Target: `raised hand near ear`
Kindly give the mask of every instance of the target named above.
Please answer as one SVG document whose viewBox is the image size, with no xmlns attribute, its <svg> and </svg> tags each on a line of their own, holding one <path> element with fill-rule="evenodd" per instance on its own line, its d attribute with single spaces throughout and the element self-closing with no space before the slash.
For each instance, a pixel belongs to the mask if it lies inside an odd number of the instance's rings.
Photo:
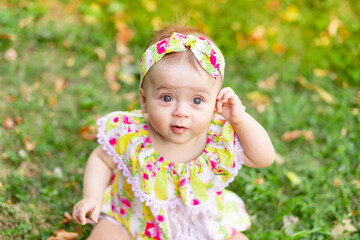
<svg viewBox="0 0 360 240">
<path fill-rule="evenodd" d="M 240 123 L 245 114 L 245 108 L 242 104 L 241 100 L 240 99 L 234 91 L 229 87 L 224 87 L 226 88 L 221 89 L 218 94 L 216 104 L 216 111 L 221 114 L 225 117 L 225 119 L 229 121 L 232 125 L 235 125 Z"/>
</svg>

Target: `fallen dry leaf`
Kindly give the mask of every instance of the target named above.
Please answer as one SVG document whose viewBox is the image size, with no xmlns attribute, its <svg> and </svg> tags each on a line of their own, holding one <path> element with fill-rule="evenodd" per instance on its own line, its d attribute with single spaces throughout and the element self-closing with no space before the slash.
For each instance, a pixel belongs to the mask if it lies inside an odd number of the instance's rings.
<svg viewBox="0 0 360 240">
<path fill-rule="evenodd" d="M 335 187 L 339 187 L 340 185 L 340 180 L 337 178 L 335 178 L 333 184 Z"/>
<path fill-rule="evenodd" d="M 281 165 L 285 163 L 285 162 L 283 158 L 280 154 L 276 153 L 275 154 L 275 160 L 277 164 Z"/>
<path fill-rule="evenodd" d="M 79 234 L 74 232 L 67 232 L 63 229 L 59 229 L 61 230 L 56 230 L 51 237 L 46 240 L 76 240 L 78 238 Z"/>
<path fill-rule="evenodd" d="M 304 135 L 305 140 L 309 142 L 314 139 L 314 136 L 313 131 L 309 130 L 306 130 L 302 131 L 302 133 L 303 137 Z"/>
<path fill-rule="evenodd" d="M 275 12 L 281 5 L 280 1 L 278 0 L 268 0 L 270 1 L 266 1 L 266 9 L 270 12 Z"/>
<path fill-rule="evenodd" d="M 97 139 L 97 133 L 95 128 L 91 126 L 86 126 L 80 129 L 80 135 L 83 139 L 87 140 L 91 140 L 92 141 Z"/>
<path fill-rule="evenodd" d="M 356 179 L 352 181 L 354 182 L 352 183 L 357 187 L 355 188 L 360 188 L 360 180 Z"/>
<path fill-rule="evenodd" d="M 155 2 L 151 0 L 142 0 L 141 3 L 142 6 L 146 8 L 148 12 L 154 12 L 156 10 L 157 6 L 156 7 L 156 2 Z"/>
<path fill-rule="evenodd" d="M 85 78 L 89 75 L 89 71 L 87 69 L 83 68 L 84 69 L 81 69 L 79 74 L 81 78 Z"/>
<path fill-rule="evenodd" d="M 73 220 L 73 219 L 69 212 L 65 212 L 63 218 L 62 224 L 65 224 Z"/>
<path fill-rule="evenodd" d="M 17 58 L 17 52 L 13 49 L 9 49 L 5 52 L 4 56 L 5 60 L 9 61 L 10 62 L 14 62 Z"/>
<path fill-rule="evenodd" d="M 98 57 L 98 59 L 102 61 L 103 60 L 106 58 L 106 53 L 104 49 L 100 47 L 96 47 L 95 50 L 94 50 Z"/>
<path fill-rule="evenodd" d="M 34 16 L 30 16 L 30 17 L 23 19 L 22 18 L 19 22 L 19 27 L 22 28 L 26 27 L 27 26 L 31 26 L 33 24 L 34 20 Z"/>
<path fill-rule="evenodd" d="M 60 77 L 57 77 L 55 80 L 54 85 L 54 89 L 56 93 L 60 93 L 63 92 L 66 86 L 66 82 L 64 78 Z"/>
<path fill-rule="evenodd" d="M 16 126 L 15 123 L 11 117 L 7 116 L 6 116 L 2 118 L 4 119 L 3 120 L 2 122 L 5 129 L 12 129 Z"/>
<path fill-rule="evenodd" d="M 283 134 L 281 138 L 282 138 L 283 141 L 292 141 L 302 136 L 306 139 L 305 140 L 309 142 L 310 141 L 314 139 L 314 135 L 312 131 L 310 130 L 293 130 L 295 131 L 290 131 Z"/>
<path fill-rule="evenodd" d="M 264 81 L 260 81 L 258 84 L 259 88 L 266 89 L 274 89 L 276 86 L 276 82 L 278 78 L 278 74 L 275 74 L 271 76 L 266 78 Z"/>
<path fill-rule="evenodd" d="M 338 239 L 338 237 L 342 237 L 343 236 L 341 235 L 348 236 L 349 234 L 349 233 L 357 231 L 356 227 L 354 227 L 351 223 L 351 219 L 343 219 L 342 224 L 341 224 L 336 221 L 332 230 L 331 229 L 332 234 L 332 238 L 334 239 Z M 344 238 L 340 238 L 342 239 Z"/>
<path fill-rule="evenodd" d="M 283 227 L 281 227 L 285 229 L 285 234 L 288 236 L 292 235 L 294 232 L 294 227 L 297 223 L 299 220 L 299 218 L 291 215 L 285 215 L 283 218 Z"/>
<path fill-rule="evenodd" d="M 298 20 L 299 18 L 299 9 L 294 5 L 289 5 L 284 12 L 282 12 L 280 16 L 283 21 L 289 22 L 293 22 Z"/>
<path fill-rule="evenodd" d="M 250 101 L 251 99 L 251 104 L 259 113 L 263 113 L 268 105 L 269 105 L 270 101 L 270 100 L 268 97 L 268 96 L 261 94 L 259 91 L 255 91 L 248 94 L 247 93 L 247 97 Z"/>
<path fill-rule="evenodd" d="M 329 73 L 329 71 L 327 70 L 317 68 L 313 70 L 314 75 L 320 77 L 326 77 Z"/>
<path fill-rule="evenodd" d="M 316 87 L 315 89 L 320 96 L 325 102 L 330 103 L 334 102 L 334 99 L 332 95 L 323 89 L 319 87 Z"/>
<path fill-rule="evenodd" d="M 157 31 L 161 29 L 164 25 L 162 20 L 160 16 L 156 16 L 151 20 L 151 24 L 152 26 L 154 31 Z"/>
<path fill-rule="evenodd" d="M 283 141 L 291 141 L 300 137 L 301 135 L 301 131 L 297 130 L 295 130 L 293 131 L 287 132 L 283 134 L 281 138 L 282 138 Z"/>
<path fill-rule="evenodd" d="M 272 48 L 272 52 L 278 54 L 284 54 L 286 50 L 286 47 L 283 45 L 278 43 L 274 43 L 276 44 L 273 44 Z"/>
<path fill-rule="evenodd" d="M 248 41 L 256 45 L 257 46 L 262 49 L 266 49 L 267 45 L 267 41 L 265 37 L 266 32 L 266 28 L 264 26 L 260 25 L 259 25 L 249 33 L 248 37 Z"/>
<path fill-rule="evenodd" d="M 255 181 L 256 184 L 259 185 L 263 185 L 264 183 L 264 179 L 262 178 L 257 178 Z"/>
<path fill-rule="evenodd" d="M 53 108 L 57 105 L 57 98 L 55 94 L 52 94 L 49 99 L 49 104 L 50 108 L 54 109 Z"/>
<path fill-rule="evenodd" d="M 71 57 L 67 59 L 66 64 L 68 67 L 73 67 L 75 63 L 75 58 L 73 57 Z"/>
<path fill-rule="evenodd" d="M 360 104 L 360 91 L 358 91 L 357 96 L 357 98 L 355 102 L 357 103 L 355 104 Z"/>
<path fill-rule="evenodd" d="M 34 150 L 36 146 L 36 143 L 32 141 L 30 141 L 30 137 L 28 136 L 26 136 L 23 141 L 23 142 L 25 146 L 25 150 L 29 152 Z"/>
<path fill-rule="evenodd" d="M 122 55 L 127 55 L 130 51 L 128 47 L 128 45 L 134 34 L 132 30 L 131 31 L 123 20 L 119 20 L 115 22 L 115 28 L 117 29 L 116 40 L 116 44 L 117 54 Z"/>
<path fill-rule="evenodd" d="M 328 34 L 332 37 L 335 37 L 337 34 L 338 29 L 343 27 L 343 24 L 341 20 L 339 20 L 337 16 L 333 15 L 331 16 L 330 17 L 330 22 L 327 28 L 327 30 Z"/>
</svg>

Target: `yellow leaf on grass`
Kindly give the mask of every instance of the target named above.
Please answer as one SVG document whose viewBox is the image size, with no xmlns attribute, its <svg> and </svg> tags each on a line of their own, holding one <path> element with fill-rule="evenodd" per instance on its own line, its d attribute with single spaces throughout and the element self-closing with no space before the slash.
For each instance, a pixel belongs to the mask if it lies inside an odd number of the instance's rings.
<svg viewBox="0 0 360 240">
<path fill-rule="evenodd" d="M 253 102 L 265 104 L 269 104 L 270 102 L 270 98 L 269 100 L 268 96 L 262 94 L 258 91 L 253 91 L 255 92 L 252 92 L 248 94 L 247 93 L 247 98 Z"/>
<path fill-rule="evenodd" d="M 293 22 L 298 20 L 299 18 L 299 9 L 294 5 L 290 5 L 281 15 L 281 19 L 284 21 L 289 22 Z"/>
<path fill-rule="evenodd" d="M 314 75 L 318 76 L 319 77 L 324 77 L 328 75 L 329 73 L 329 71 L 327 70 L 317 68 L 313 70 Z"/>
<path fill-rule="evenodd" d="M 324 101 L 328 103 L 332 103 L 334 100 L 333 96 L 329 93 L 323 89 L 318 87 L 315 88 L 315 89 L 320 96 Z"/>
<path fill-rule="evenodd" d="M 294 173 L 295 172 L 290 171 L 286 171 L 285 174 L 286 176 L 290 181 L 293 185 L 299 185 L 303 182 L 302 181 L 299 176 Z"/>
<path fill-rule="evenodd" d="M 330 17 L 331 19 L 329 24 L 327 28 L 327 30 L 328 34 L 332 37 L 335 37 L 337 34 L 338 29 L 342 27 L 343 27 L 343 25 L 342 21 L 337 18 L 337 16 L 334 16 L 334 15 Z"/>
</svg>

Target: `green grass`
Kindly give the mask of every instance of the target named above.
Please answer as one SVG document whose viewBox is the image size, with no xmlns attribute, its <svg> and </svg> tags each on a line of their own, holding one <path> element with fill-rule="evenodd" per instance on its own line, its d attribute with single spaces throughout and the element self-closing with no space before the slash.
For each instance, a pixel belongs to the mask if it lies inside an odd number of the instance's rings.
<svg viewBox="0 0 360 240">
<path fill-rule="evenodd" d="M 265 169 L 243 168 L 230 188 L 242 197 L 253 220 L 253 226 L 246 234 L 251 239 L 331 239 L 335 224 L 347 219 L 357 230 L 343 233 L 337 239 L 359 239 L 360 159 L 359 147 L 360 143 L 360 56 L 360 6 L 358 1 L 341 0 L 313 1 L 234 1 L 218 0 L 210 4 L 201 0 L 183 1 L 175 3 L 155 1 L 142 1 L 142 7 L 135 1 L 84 1 L 80 3 L 72 1 L 5 1 L 0 2 L 0 135 L 0 239 L 47 239 L 56 229 L 79 232 L 83 240 L 92 228 L 79 226 L 72 222 L 62 223 L 64 212 L 71 212 L 75 202 L 81 198 L 83 170 L 89 153 L 98 145 L 95 141 L 84 139 L 79 132 L 86 127 L 96 128 L 94 118 L 115 110 L 124 110 L 139 106 L 137 101 L 126 97 L 128 93 L 137 94 L 137 84 L 116 80 L 122 86 L 118 92 L 112 92 L 104 75 L 107 64 L 120 55 L 116 53 L 116 22 L 123 22 L 134 34 L 128 46 L 135 60 L 120 68 L 118 74 L 128 73 L 138 80 L 138 61 L 147 42 L 157 24 L 186 23 L 196 26 L 210 34 L 223 51 L 227 61 L 225 84 L 234 88 L 250 113 L 268 130 L 277 152 L 284 160 L 283 164 L 276 163 Z M 282 140 L 282 134 L 294 130 L 311 131 L 315 137 L 308 141 L 302 136 L 290 142 Z M 269 98 L 269 103 L 261 114 L 247 94 L 255 91 Z M 298 218 L 290 233 L 285 231 L 283 220 L 286 215 Z M 267 89 L 259 88 L 259 82 L 276 75 L 275 88 Z M 341 21 L 334 36 L 326 32 L 334 16 Z M 323 89 L 333 97 L 333 102 L 326 102 L 313 87 Z M 256 40 L 251 38 L 253 30 L 262 25 L 266 31 Z M 18 57 L 12 62 L 6 59 L 5 52 L 14 48 Z M 296 184 L 288 176 L 289 170 L 301 179 L 301 184 Z M 100 47 L 106 54 L 105 59 L 99 59 L 95 47 Z M 3 122 L 7 116 L 17 124 L 12 128 Z M 297 80 L 302 76 L 309 85 L 304 86 Z M 321 77 L 314 69 L 327 70 Z M 317 45 L 321 35 L 326 44 Z M 276 44 L 281 45 L 283 50 L 275 51 Z M 27 144 L 35 144 L 33 151 Z"/>
</svg>

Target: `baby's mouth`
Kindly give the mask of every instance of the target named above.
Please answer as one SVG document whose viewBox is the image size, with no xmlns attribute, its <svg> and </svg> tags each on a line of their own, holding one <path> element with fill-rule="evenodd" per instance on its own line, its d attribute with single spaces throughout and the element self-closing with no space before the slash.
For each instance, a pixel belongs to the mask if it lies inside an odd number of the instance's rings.
<svg viewBox="0 0 360 240">
<path fill-rule="evenodd" d="M 186 127 L 175 125 L 174 125 L 170 127 L 172 132 L 174 132 L 176 134 L 180 134 L 184 133 L 187 129 Z"/>
</svg>

